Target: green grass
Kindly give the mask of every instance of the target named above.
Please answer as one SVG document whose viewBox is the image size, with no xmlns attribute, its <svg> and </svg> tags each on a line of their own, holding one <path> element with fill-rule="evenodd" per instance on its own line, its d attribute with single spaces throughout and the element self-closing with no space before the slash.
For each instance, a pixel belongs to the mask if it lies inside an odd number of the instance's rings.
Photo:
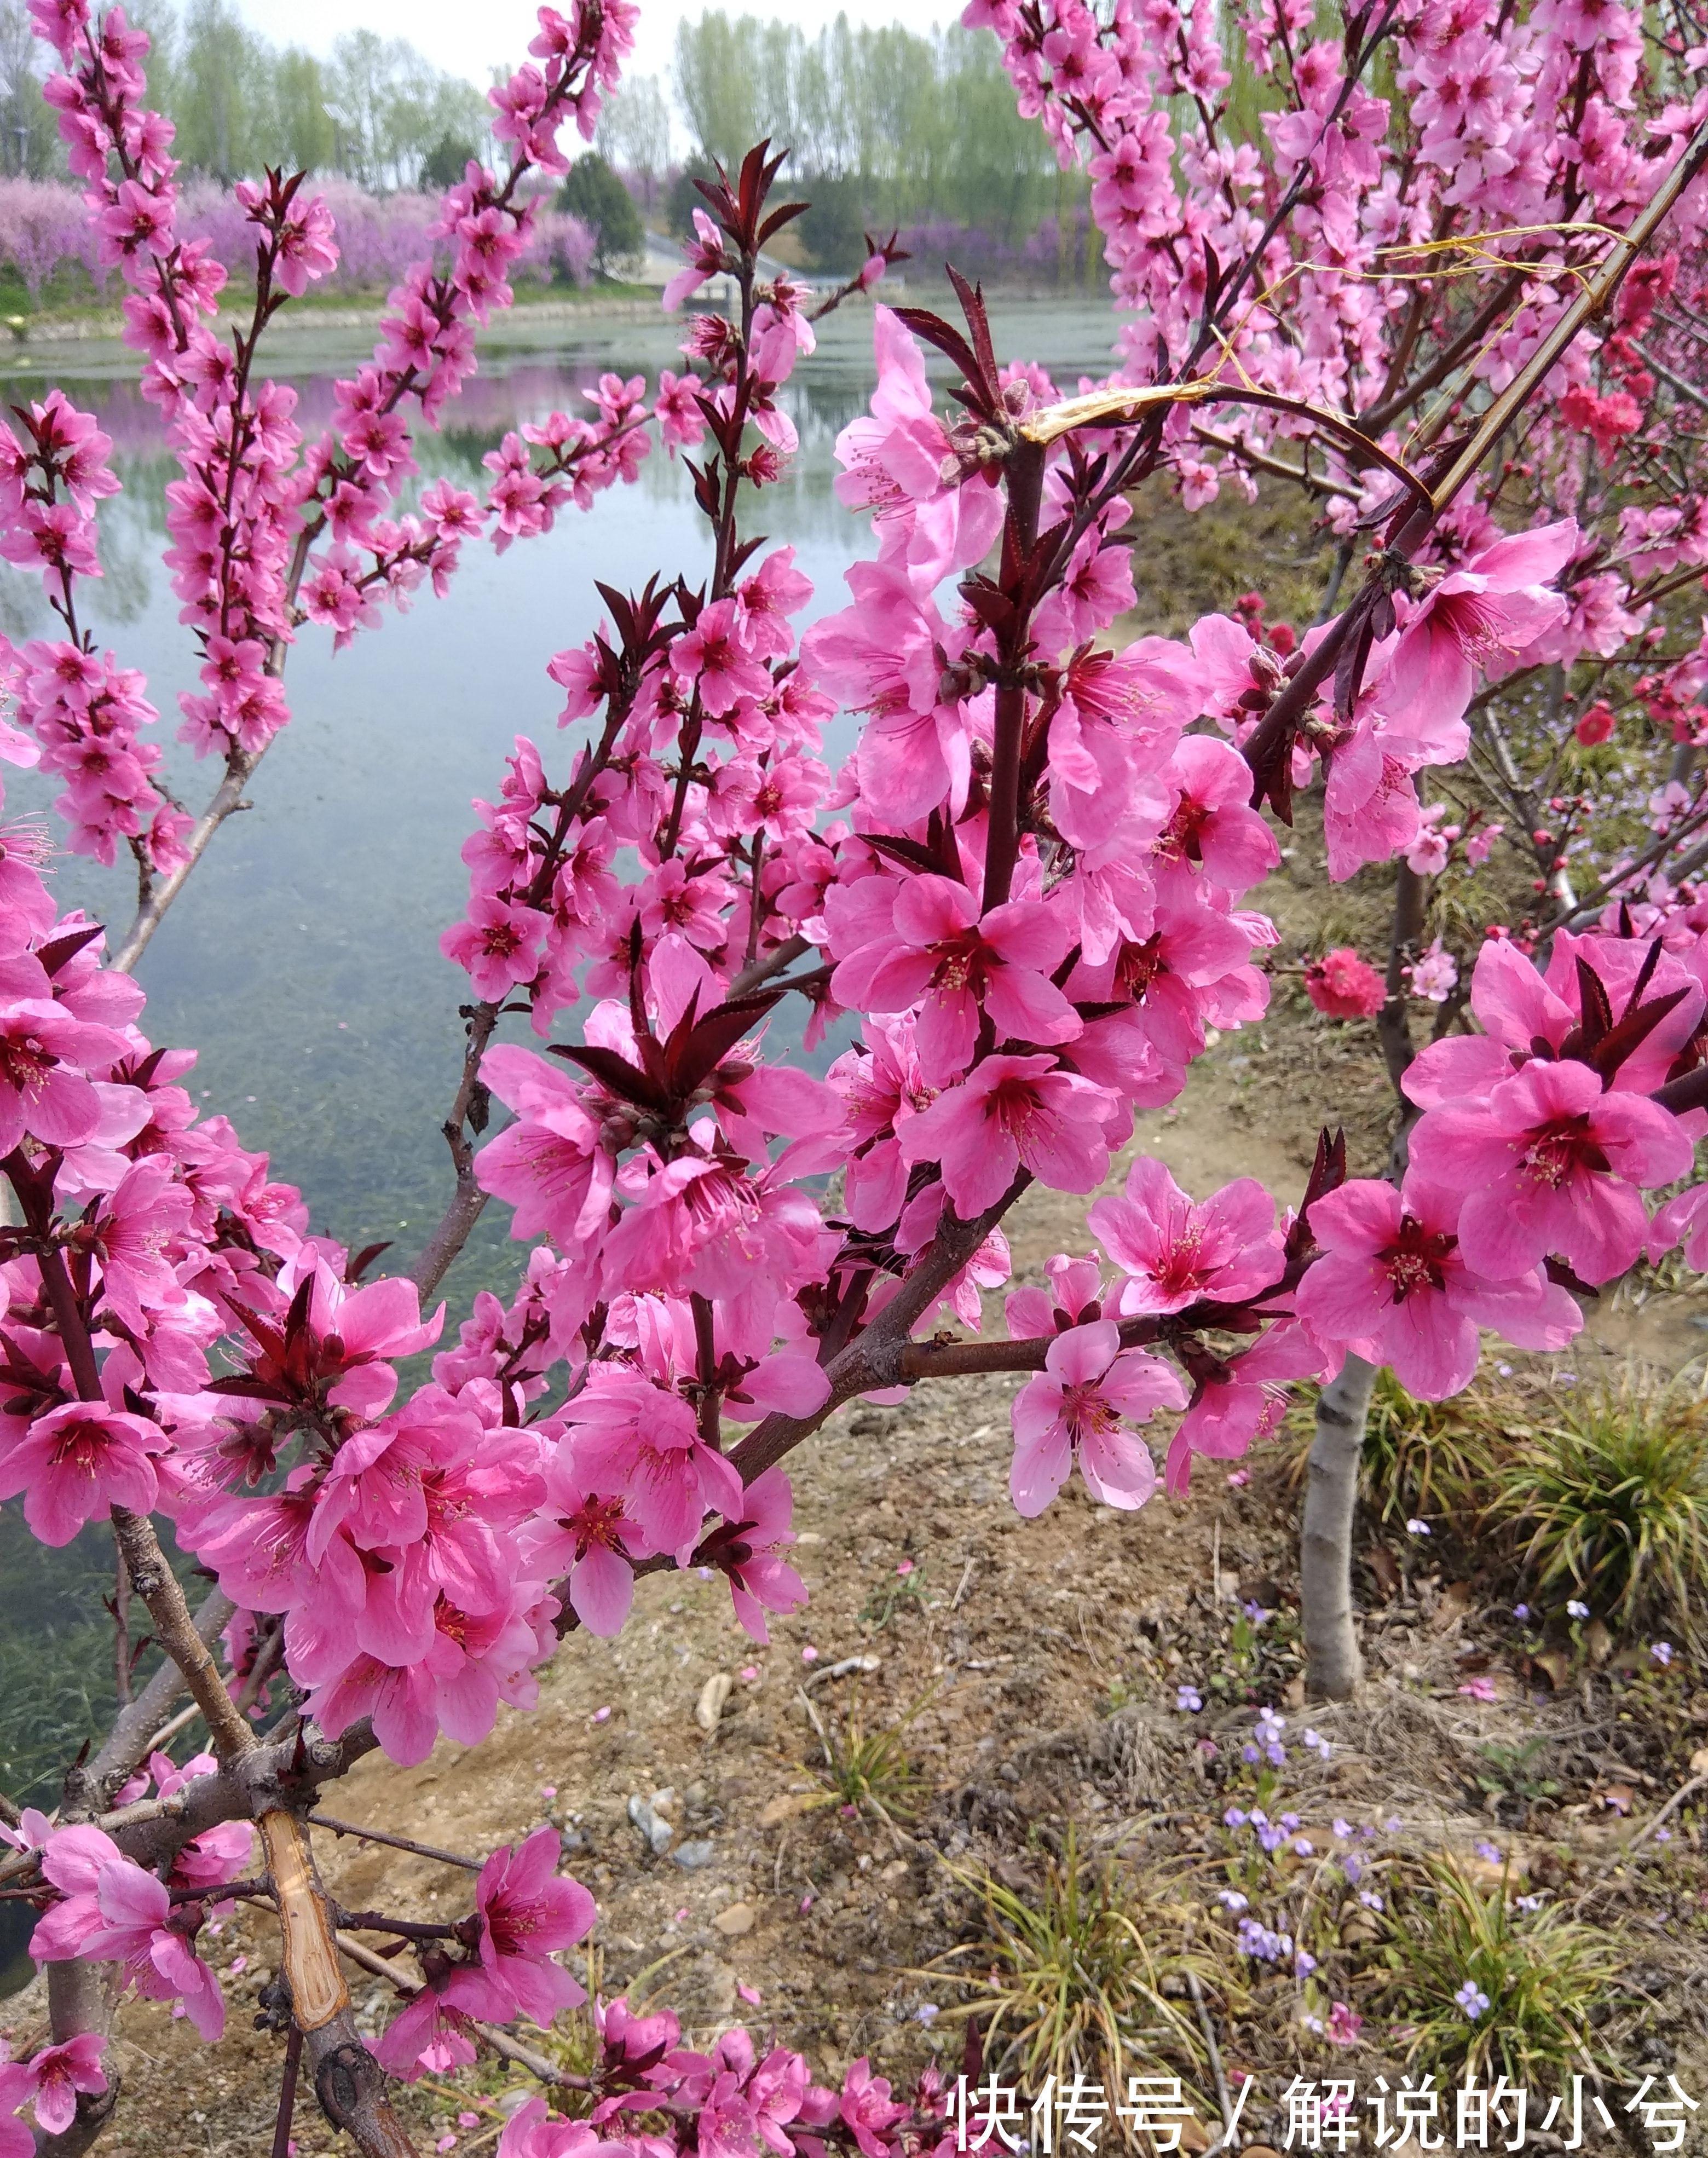
<svg viewBox="0 0 1708 2158">
<path fill-rule="evenodd" d="M 843 1723 L 825 1717 L 803 1693 L 807 1711 L 820 1742 L 823 1766 L 813 1771 L 824 1787 L 820 1802 L 875 1815 L 895 1832 L 918 1816 L 926 1785 L 904 1742 L 902 1732 L 926 1704 L 923 1699 L 895 1724 L 870 1732 L 865 1727 L 857 1692 Z"/>
<path fill-rule="evenodd" d="M 1164 1987 L 1180 1985 L 1189 1970 L 1220 1991 L 1224 1977 L 1210 1958 L 1193 1956 L 1184 1946 L 1192 1919 L 1186 1908 L 1125 1882 L 1112 1862 L 1098 1867 L 1081 1856 L 1071 1829 L 1065 1854 L 1048 1862 L 1041 1892 L 1035 1896 L 1014 1891 L 988 1873 L 948 1869 L 981 1902 L 983 1930 L 917 1976 L 952 1980 L 964 1996 L 947 2015 L 982 2026 L 985 2064 L 1035 2091 L 1050 2073 L 1060 2076 L 1079 2070 L 1119 2091 L 1133 2058 L 1196 2062 L 1200 2041 L 1189 2016 Z"/>
<path fill-rule="evenodd" d="M 1623 1958 L 1607 1930 L 1576 1921 L 1554 1906 L 1520 1912 L 1509 1901 L 1505 1878 L 1485 1892 L 1449 1861 L 1431 1861 L 1391 1894 L 1383 1959 L 1393 1974 L 1383 2001 L 1406 2038 L 1408 2065 L 1435 2071 L 1444 2083 L 1458 2083 L 1471 2074 L 1486 2084 L 1504 2073 L 1517 2084 L 1550 2081 L 1592 2060 L 1613 2066 L 1599 2047 L 1597 2024 L 1613 2004 Z M 1473 2020 L 1455 1997 L 1469 1982 L 1490 2004 Z"/>
<path fill-rule="evenodd" d="M 1373 1390 L 1360 1471 L 1360 1497 L 1369 1514 L 1384 1522 L 1464 1517 L 1477 1508 L 1485 1495 L 1494 1464 L 1489 1439 L 1467 1397 L 1441 1404 L 1416 1401 L 1385 1368 L 1379 1371 Z M 1313 1433 L 1313 1402 L 1290 1418 L 1293 1437 L 1288 1474 L 1294 1483 L 1303 1483 Z"/>
<path fill-rule="evenodd" d="M 1485 1520 L 1518 1541 L 1524 1571 L 1543 1597 L 1577 1596 L 1611 1627 L 1628 1630 L 1646 1619 L 1663 1618 L 1687 1639 L 1699 1640 L 1695 1615 L 1708 1583 L 1708 1404 L 1691 1389 L 1631 1372 L 1571 1395 L 1551 1397 L 1543 1412 L 1505 1416 L 1492 1403 L 1484 1415 L 1514 1435 L 1510 1449 L 1495 1458 Z"/>
<path fill-rule="evenodd" d="M 1371 1401 L 1360 1472 L 1361 1495 L 1370 1510 L 1384 1520 L 1461 1515 L 1473 1505 L 1493 1465 L 1486 1437 L 1455 1403 L 1432 1403 L 1415 1400 L 1385 1368 L 1379 1372 Z"/>
<path fill-rule="evenodd" d="M 116 281 L 106 292 L 98 292 L 77 266 L 61 266 L 46 283 L 38 302 L 15 274 L 0 273 L 0 324 L 21 323 L 18 334 L 25 335 L 39 318 L 44 322 L 79 322 L 118 316 L 123 290 Z M 524 277 L 515 281 L 515 304 L 521 307 L 544 303 L 593 306 L 614 299 L 656 302 L 658 287 L 600 276 L 584 286 Z M 330 312 L 371 309 L 377 317 L 387 297 L 383 286 L 361 291 L 312 284 L 303 295 L 293 299 L 280 321 L 286 327 Z M 241 280 L 234 280 L 223 298 L 226 305 L 241 311 L 245 305 Z"/>
</svg>

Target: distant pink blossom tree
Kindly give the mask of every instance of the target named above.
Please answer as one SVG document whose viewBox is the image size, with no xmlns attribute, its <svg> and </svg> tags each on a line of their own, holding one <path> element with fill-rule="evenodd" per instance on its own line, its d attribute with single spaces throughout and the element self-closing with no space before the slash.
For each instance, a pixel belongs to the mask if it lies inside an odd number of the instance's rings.
<svg viewBox="0 0 1708 2158">
<path fill-rule="evenodd" d="M 34 302 L 39 304 L 44 287 L 61 262 L 85 260 L 87 214 L 79 190 L 63 183 L 19 177 L 0 178 L 0 261 L 14 266 Z"/>
<path fill-rule="evenodd" d="M 374 198 L 349 180 L 331 176 L 320 183 L 320 194 L 333 219 L 337 261 L 321 279 L 328 289 L 364 294 L 395 286 L 413 265 L 435 251 L 433 226 L 440 211 L 437 199 L 405 191 Z M 112 274 L 93 245 L 82 191 L 66 183 L 0 178 L 0 265 L 13 265 L 38 306 L 48 281 L 62 265 L 77 263 L 102 290 Z M 228 276 L 252 283 L 263 237 L 237 194 L 215 182 L 202 179 L 183 190 L 176 228 L 187 240 L 201 242 Z M 561 274 L 578 287 L 588 281 L 597 239 L 580 219 L 535 202 L 515 271 L 549 282 Z M 442 267 L 451 266 L 451 251 L 441 247 Z"/>
</svg>

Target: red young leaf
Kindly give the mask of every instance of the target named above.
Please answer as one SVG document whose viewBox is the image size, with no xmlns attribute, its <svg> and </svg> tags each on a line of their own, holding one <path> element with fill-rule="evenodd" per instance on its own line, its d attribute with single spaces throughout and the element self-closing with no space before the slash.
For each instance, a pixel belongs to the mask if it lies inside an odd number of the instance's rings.
<svg viewBox="0 0 1708 2158">
<path fill-rule="evenodd" d="M 668 1113 L 668 1099 L 663 1087 L 628 1062 L 616 1051 L 601 1046 L 550 1045 L 550 1052 L 581 1066 L 612 1093 L 634 1105 L 662 1115 Z"/>
</svg>

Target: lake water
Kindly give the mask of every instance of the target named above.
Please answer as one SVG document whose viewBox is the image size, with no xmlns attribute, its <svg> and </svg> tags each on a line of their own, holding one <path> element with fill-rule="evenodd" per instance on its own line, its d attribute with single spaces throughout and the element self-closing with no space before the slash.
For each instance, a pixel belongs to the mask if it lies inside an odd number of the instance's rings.
<svg viewBox="0 0 1708 2158">
<path fill-rule="evenodd" d="M 703 578 L 710 548 L 682 467 L 654 449 L 639 479 L 499 557 L 486 545 L 470 549 L 447 598 L 424 595 L 334 657 L 328 631 L 306 625 L 286 670 L 293 718 L 255 776 L 252 807 L 220 832 L 139 965 L 151 1039 L 201 1052 L 189 1084 L 307 1195 L 315 1223 L 357 1247 L 387 1237 L 410 1256 L 449 1195 L 450 1169 L 439 1128 L 458 1080 L 466 978 L 436 948 L 467 892 L 459 848 L 472 826 L 471 797 L 495 795 L 515 735 L 534 738 L 553 772 L 567 772 L 572 748 L 554 725 L 560 697 L 543 671 L 551 654 L 587 637 L 601 612 L 593 580 L 637 588 L 654 570 Z M 103 581 L 80 591 L 80 608 L 98 640 L 147 673 L 176 792 L 198 809 L 217 775 L 173 743 L 178 690 L 195 686 L 195 651 L 163 569 L 163 488 L 176 471 L 121 350 L 80 351 L 48 376 L 13 371 L 8 402 L 58 383 L 113 436 L 123 493 L 101 507 Z M 480 368 L 441 434 L 417 443 L 423 473 L 482 488 L 482 457 L 508 429 L 556 409 L 586 410 L 579 393 L 605 369 L 648 377 L 674 360 L 680 328 L 662 320 L 518 324 L 482 340 Z M 793 546 L 817 592 L 803 621 L 845 603 L 842 573 L 851 554 L 872 552 L 868 528 L 835 503 L 832 444 L 871 388 L 869 305 L 832 318 L 786 391 L 802 447 L 789 478 L 763 497 L 761 529 Z M 998 354 L 1040 360 L 1065 390 L 1109 369 L 1114 321 L 1107 306 L 1016 302 L 992 309 Z M 329 415 L 331 381 L 365 349 L 357 333 L 281 343 L 271 370 L 297 386 L 306 431 Z M 514 1279 L 502 1210 L 492 1210 L 446 1285 L 453 1323 L 478 1287 Z M 131 877 L 65 856 L 54 882 L 61 905 L 82 904 L 121 932 L 134 903 Z M 13 638 L 54 632 L 39 579 L 0 564 L 0 627 Z M 7 768 L 8 813 L 49 803 L 58 787 Z M 839 722 L 828 748 L 845 754 L 850 726 Z"/>
</svg>

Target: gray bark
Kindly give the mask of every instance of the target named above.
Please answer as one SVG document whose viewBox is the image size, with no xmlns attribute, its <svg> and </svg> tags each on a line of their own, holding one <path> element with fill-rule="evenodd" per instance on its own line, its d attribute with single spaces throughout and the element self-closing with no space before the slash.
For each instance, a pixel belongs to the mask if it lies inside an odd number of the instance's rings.
<svg viewBox="0 0 1708 2158">
<path fill-rule="evenodd" d="M 1308 1655 L 1307 1687 L 1313 1699 L 1351 1699 L 1361 1683 L 1364 1668 L 1352 1597 L 1352 1534 L 1367 1413 L 1376 1368 L 1349 1354 L 1339 1375 L 1322 1390 L 1318 1404 L 1314 1440 L 1310 1451 L 1301 1550 L 1302 1619 Z"/>
</svg>

